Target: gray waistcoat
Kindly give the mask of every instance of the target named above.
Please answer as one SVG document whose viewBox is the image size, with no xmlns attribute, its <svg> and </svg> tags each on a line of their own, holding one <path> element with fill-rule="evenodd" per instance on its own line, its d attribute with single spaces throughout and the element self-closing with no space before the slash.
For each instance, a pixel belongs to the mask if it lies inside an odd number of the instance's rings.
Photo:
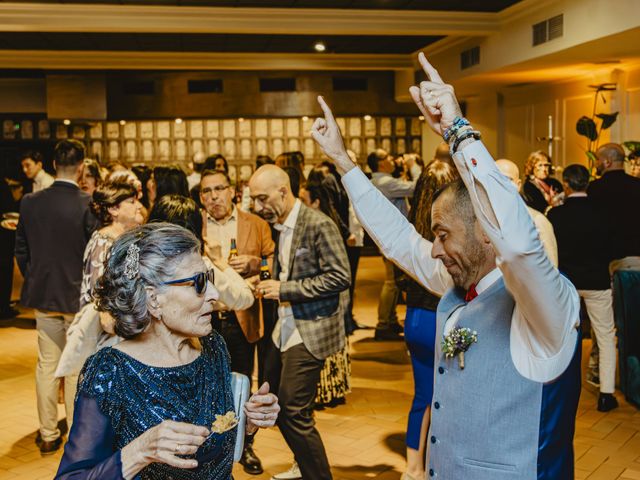
<svg viewBox="0 0 640 480">
<path fill-rule="evenodd" d="M 461 312 L 457 326 L 470 328 L 478 332 L 478 342 L 472 345 L 465 355 L 465 369 L 460 371 L 457 358 L 446 360 L 440 349 L 445 321 L 456 309 L 465 304 L 460 289 L 449 290 L 438 306 L 434 387 L 428 443 L 429 464 L 426 477 L 450 480 L 500 480 L 573 479 L 572 437 L 580 388 L 579 373 L 579 354 L 559 378 L 549 385 L 528 380 L 518 373 L 512 361 L 510 351 L 510 332 L 514 301 L 501 278 Z"/>
</svg>

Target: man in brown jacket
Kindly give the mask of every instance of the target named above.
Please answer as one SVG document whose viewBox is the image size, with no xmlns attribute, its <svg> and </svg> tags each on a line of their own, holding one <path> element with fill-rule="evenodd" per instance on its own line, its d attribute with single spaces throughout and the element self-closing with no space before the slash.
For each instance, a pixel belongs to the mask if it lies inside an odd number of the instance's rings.
<svg viewBox="0 0 640 480">
<path fill-rule="evenodd" d="M 223 257 L 229 258 L 229 265 L 233 268 L 244 278 L 254 277 L 260 273 L 261 256 L 267 257 L 270 267 L 273 258 L 274 246 L 269 225 L 263 219 L 253 214 L 244 212 L 234 206 L 235 189 L 226 173 L 206 169 L 201 175 L 200 188 L 200 199 L 207 213 L 206 230 L 207 241 L 211 244 L 220 243 Z M 255 347 L 263 334 L 264 325 L 261 316 L 260 302 L 255 302 L 249 309 L 236 311 L 230 310 L 217 311 L 213 315 L 213 326 L 224 338 L 231 357 L 231 370 L 246 375 L 251 379 L 254 368 Z M 255 454 L 252 447 L 253 437 L 246 437 L 245 448 L 240 462 L 247 473 L 257 475 L 263 472 L 260 460 Z M 233 240 L 237 248 L 237 252 L 232 252 L 231 245 Z"/>
</svg>

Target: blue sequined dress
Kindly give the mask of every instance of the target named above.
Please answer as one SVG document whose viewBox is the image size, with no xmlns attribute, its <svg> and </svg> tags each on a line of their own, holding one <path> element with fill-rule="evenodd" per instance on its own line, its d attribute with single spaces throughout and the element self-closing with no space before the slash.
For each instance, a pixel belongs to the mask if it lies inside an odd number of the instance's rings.
<svg viewBox="0 0 640 480">
<path fill-rule="evenodd" d="M 80 375 L 73 424 L 56 479 L 122 479 L 121 449 L 147 430 L 165 420 L 192 423 L 210 428 L 216 414 L 223 414 L 233 409 L 229 357 L 223 340 L 215 331 L 211 336 L 201 339 L 202 347 L 201 355 L 191 363 L 177 367 L 165 368 L 149 366 L 114 348 L 104 348 L 88 359 Z M 134 478 L 142 480 L 196 479 L 229 480 L 231 476 L 236 429 L 220 434 L 212 434 L 194 455 L 184 458 L 197 458 L 199 465 L 197 469 L 181 469 L 157 463 L 147 466 Z"/>
</svg>

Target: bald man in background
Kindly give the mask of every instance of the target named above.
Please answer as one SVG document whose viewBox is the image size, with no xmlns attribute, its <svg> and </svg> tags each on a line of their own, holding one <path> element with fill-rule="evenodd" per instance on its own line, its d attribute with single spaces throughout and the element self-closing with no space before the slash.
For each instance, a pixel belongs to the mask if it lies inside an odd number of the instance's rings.
<svg viewBox="0 0 640 480">
<path fill-rule="evenodd" d="M 332 478 L 323 442 L 315 426 L 313 407 L 317 384 L 326 358 L 343 349 L 345 342 L 343 315 L 348 303 L 348 289 L 350 285 L 350 271 L 345 246 L 337 226 L 331 219 L 318 211 L 305 206 L 292 193 L 289 178 L 285 171 L 274 165 L 264 165 L 255 172 L 249 182 L 251 197 L 254 201 L 254 212 L 273 225 L 278 234 L 273 266 L 273 279 L 261 281 L 256 288 L 257 295 L 279 302 L 276 322 L 265 360 L 265 378 L 278 396 L 282 408 L 277 423 L 289 447 L 294 454 L 296 463 L 291 470 L 276 478 L 315 480 L 327 480 Z"/>
<path fill-rule="evenodd" d="M 540 212 L 528 206 L 526 207 L 533 220 L 541 241 L 549 259 L 553 265 L 557 268 L 558 264 L 558 249 L 553 227 L 547 218 Z M 513 162 L 507 159 L 500 159 L 495 162 L 498 170 L 510 180 L 520 193 L 522 183 L 518 166 Z"/>
</svg>

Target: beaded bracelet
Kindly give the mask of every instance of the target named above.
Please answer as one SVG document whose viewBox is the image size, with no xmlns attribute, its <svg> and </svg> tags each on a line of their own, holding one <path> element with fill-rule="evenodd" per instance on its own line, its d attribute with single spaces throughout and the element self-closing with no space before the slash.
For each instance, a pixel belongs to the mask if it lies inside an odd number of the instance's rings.
<svg viewBox="0 0 640 480">
<path fill-rule="evenodd" d="M 444 131 L 443 137 L 446 142 L 449 142 L 450 138 L 455 135 L 461 128 L 466 126 L 470 126 L 469 122 L 466 118 L 462 117 L 456 116 L 452 125 Z"/>
<path fill-rule="evenodd" d="M 481 134 L 479 131 L 470 129 L 463 132 L 458 136 L 456 136 L 452 146 L 450 147 L 450 151 L 452 155 L 457 152 L 458 148 L 463 141 L 473 137 L 476 141 L 481 139 Z"/>
</svg>

